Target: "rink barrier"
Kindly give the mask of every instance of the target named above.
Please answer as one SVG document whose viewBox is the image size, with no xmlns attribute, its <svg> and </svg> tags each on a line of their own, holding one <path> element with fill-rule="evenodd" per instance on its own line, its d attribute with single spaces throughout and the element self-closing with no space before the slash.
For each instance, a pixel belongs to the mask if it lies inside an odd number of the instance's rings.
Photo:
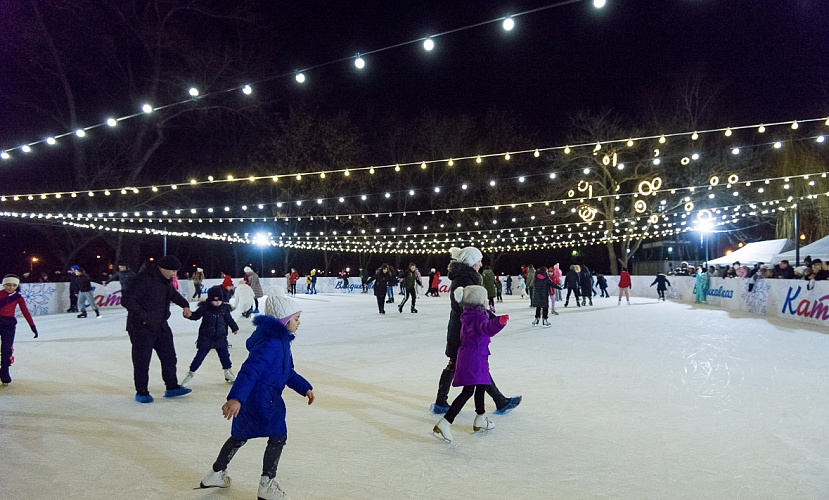
<svg viewBox="0 0 829 500">
<path fill-rule="evenodd" d="M 707 297 L 707 305 L 765 316 L 770 316 L 829 327 L 829 281 L 810 282 L 802 280 L 759 279 L 752 291 L 747 291 L 750 280 L 737 278 L 712 278 Z M 69 282 L 54 283 L 22 283 L 19 290 L 25 299 L 29 309 L 35 316 L 61 313 L 69 309 Z M 317 294 L 362 294 L 362 285 L 359 277 L 350 277 L 348 287 L 344 286 L 341 277 L 318 277 L 316 285 Z M 666 292 L 667 299 L 686 303 L 694 303 L 695 277 L 668 276 L 671 285 Z M 121 307 L 121 290 L 119 281 L 107 285 L 93 283 L 93 297 L 100 308 Z M 654 276 L 632 276 L 631 296 L 654 299 L 658 297 L 656 286 L 651 287 Z M 260 283 L 266 295 L 274 286 L 287 290 L 287 279 L 283 278 L 260 278 Z M 179 292 L 190 301 L 195 289 L 191 280 L 179 280 Z M 617 298 L 619 277 L 606 275 L 610 298 Z M 439 294 L 448 294 L 450 282 L 446 276 L 440 276 Z M 302 277 L 297 283 L 297 295 L 306 294 L 309 288 Z M 222 279 L 208 279 L 203 282 L 203 295 L 209 287 L 221 284 Z M 427 277 L 423 277 L 422 293 L 428 290 Z M 369 283 L 369 293 L 373 293 L 373 283 Z M 513 295 L 517 292 L 517 287 L 513 285 Z M 399 287 L 395 287 L 395 294 L 399 293 Z M 242 278 L 235 278 L 235 284 Z M 513 284 L 518 282 L 513 276 Z"/>
</svg>

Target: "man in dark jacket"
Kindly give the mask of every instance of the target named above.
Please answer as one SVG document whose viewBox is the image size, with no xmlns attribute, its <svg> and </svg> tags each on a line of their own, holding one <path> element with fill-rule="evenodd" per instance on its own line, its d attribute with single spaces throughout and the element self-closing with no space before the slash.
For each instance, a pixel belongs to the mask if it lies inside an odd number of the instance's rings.
<svg viewBox="0 0 829 500">
<path fill-rule="evenodd" d="M 387 293 L 387 289 L 395 285 L 397 281 L 392 273 L 388 264 L 383 264 L 382 267 L 377 270 L 376 274 L 368 279 L 367 283 L 374 282 L 374 294 L 376 298 L 379 312 L 381 314 L 385 314 L 385 306 Z"/>
<path fill-rule="evenodd" d="M 121 289 L 122 297 L 125 290 L 130 286 L 131 282 L 135 279 L 136 275 L 134 271 L 130 270 L 126 264 L 118 264 L 118 271 L 113 275 L 111 279 L 106 282 L 107 285 L 113 281 L 120 281 Z"/>
<path fill-rule="evenodd" d="M 482 255 L 480 251 L 472 246 L 462 249 L 454 248 L 450 250 L 453 259 L 449 264 L 447 275 L 451 281 L 450 290 L 450 316 L 447 331 L 447 342 L 445 353 L 449 361 L 440 378 L 438 391 L 435 402 L 431 406 L 431 411 L 436 414 L 444 414 L 449 410 L 448 395 L 454 376 L 456 359 L 461 343 L 460 335 L 462 306 L 456 301 L 453 293 L 456 288 L 482 284 L 482 277 L 478 271 L 482 265 Z M 518 396 L 507 398 L 498 390 L 493 378 L 486 391 L 493 400 L 496 406 L 495 414 L 505 414 L 509 412 L 520 404 L 522 397 Z"/>
<path fill-rule="evenodd" d="M 774 274 L 776 279 L 795 279 L 794 270 L 790 265 L 788 260 L 782 260 L 775 268 Z"/>
<path fill-rule="evenodd" d="M 132 356 L 136 394 L 135 399 L 140 403 L 150 403 L 154 401 L 148 391 L 149 367 L 153 350 L 155 350 L 162 366 L 162 377 L 166 386 L 164 397 L 178 397 L 192 391 L 179 385 L 176 372 L 176 356 L 172 332 L 167 322 L 170 315 L 169 307 L 171 301 L 182 307 L 184 317 L 189 318 L 192 314 L 187 301 L 173 287 L 171 279 L 181 267 L 180 261 L 174 256 L 169 255 L 161 258 L 156 265 L 150 262 L 144 263 L 139 272 L 122 298 L 122 305 L 128 310 L 127 329 L 132 345 Z"/>
<path fill-rule="evenodd" d="M 75 271 L 79 269 L 79 266 L 74 265 L 69 268 L 69 279 L 70 303 L 70 307 L 66 312 L 78 312 L 77 304 L 79 292 L 79 287 Z"/>
</svg>

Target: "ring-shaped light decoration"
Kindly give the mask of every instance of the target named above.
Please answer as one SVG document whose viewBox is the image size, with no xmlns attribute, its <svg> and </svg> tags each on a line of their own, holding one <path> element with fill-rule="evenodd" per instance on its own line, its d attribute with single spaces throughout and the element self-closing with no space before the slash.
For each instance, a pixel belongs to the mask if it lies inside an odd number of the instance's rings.
<svg viewBox="0 0 829 500">
<path fill-rule="evenodd" d="M 578 191 L 582 192 L 586 191 L 589 187 L 590 183 L 584 180 L 583 180 L 578 183 L 577 187 Z"/>
<path fill-rule="evenodd" d="M 638 213 L 642 213 L 646 211 L 647 209 L 647 205 L 645 201 L 641 200 L 637 200 L 634 204 L 634 210 Z"/>
<path fill-rule="evenodd" d="M 598 210 L 588 205 L 581 205 L 578 209 L 578 215 L 586 222 L 592 222 L 597 214 Z"/>
<path fill-rule="evenodd" d="M 686 156 L 681 159 L 681 164 L 684 165 L 688 165 L 690 162 L 690 158 Z"/>
<path fill-rule="evenodd" d="M 648 222 L 652 224 L 656 224 L 657 223 L 659 219 L 657 215 L 655 214 L 654 214 L 649 217 Z"/>
<path fill-rule="evenodd" d="M 703 209 L 698 212 L 697 216 L 697 220 L 701 222 L 708 222 L 712 220 L 713 219 L 713 215 L 711 211 L 707 209 Z"/>
<path fill-rule="evenodd" d="M 695 206 L 693 202 L 689 201 L 684 206 L 684 210 L 687 212 L 689 212 L 693 210 Z"/>
<path fill-rule="evenodd" d="M 571 190 L 568 191 L 568 197 L 573 197 L 575 195 L 575 191 L 571 189 Z"/>
<path fill-rule="evenodd" d="M 655 177 L 651 182 L 652 187 L 654 191 L 656 191 L 660 189 L 662 185 L 662 179 L 659 177 Z"/>
<path fill-rule="evenodd" d="M 728 183 L 731 184 L 735 184 L 739 181 L 739 177 L 735 174 L 733 174 L 728 177 Z"/>
<path fill-rule="evenodd" d="M 709 180 L 709 182 L 710 186 L 714 187 L 718 185 L 719 183 L 719 177 L 717 176 L 712 176 Z"/>
</svg>

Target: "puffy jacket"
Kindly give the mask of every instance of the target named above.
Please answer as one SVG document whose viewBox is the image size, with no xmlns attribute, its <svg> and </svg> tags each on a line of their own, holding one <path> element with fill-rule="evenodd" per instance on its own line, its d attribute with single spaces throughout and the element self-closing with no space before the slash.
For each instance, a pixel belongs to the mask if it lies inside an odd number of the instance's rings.
<svg viewBox="0 0 829 500">
<path fill-rule="evenodd" d="M 543 274 L 538 274 L 534 277 L 536 278 L 531 299 L 531 306 L 544 308 L 550 306 L 549 297 L 550 293 L 553 288 L 560 288 L 558 285 L 554 284 L 552 280 L 547 276 Z"/>
<path fill-rule="evenodd" d="M 447 357 L 455 358 L 458 350 L 461 344 L 461 322 L 460 318 L 463 311 L 462 306 L 456 301 L 453 293 L 456 288 L 482 284 L 482 276 L 472 267 L 457 261 L 451 261 L 448 268 L 447 276 L 451 280 L 450 289 L 450 317 L 447 329 L 447 345 L 445 353 Z"/>
<path fill-rule="evenodd" d="M 536 273 L 535 268 L 531 265 L 527 268 L 527 273 L 525 278 L 526 286 L 529 290 L 529 288 L 534 286 Z"/>
<path fill-rule="evenodd" d="M 270 316 L 261 315 L 252 319 L 256 329 L 245 343 L 249 353 L 248 357 L 241 367 L 227 399 L 237 399 L 241 404 L 240 412 L 232 424 L 231 435 L 234 439 L 243 440 L 258 437 L 287 436 L 287 428 L 285 420 L 286 408 L 281 394 L 286 386 L 303 396 L 313 388 L 308 381 L 295 372 L 289 343 L 295 338 L 279 320 Z"/>
<path fill-rule="evenodd" d="M 123 293 L 121 305 L 128 310 L 127 323 L 127 330 L 132 332 L 142 328 L 146 328 L 155 331 L 161 331 L 168 327 L 166 322 L 170 315 L 169 307 L 171 301 L 183 308 L 189 308 L 189 303 L 173 287 L 171 281 L 163 276 L 159 267 L 147 261 L 142 266 L 139 272 L 127 290 Z"/>
<path fill-rule="evenodd" d="M 580 279 L 579 274 L 573 269 L 569 269 L 565 277 L 565 286 L 569 289 L 580 290 Z"/>
<path fill-rule="evenodd" d="M 252 289 L 254 293 L 254 298 L 260 298 L 264 296 L 259 277 L 255 272 L 253 273 L 245 275 L 246 280 Z"/>
<path fill-rule="evenodd" d="M 79 289 L 79 292 L 89 292 L 93 290 L 91 282 L 91 278 L 86 274 L 82 274 L 77 277 L 77 281 Z"/>
<path fill-rule="evenodd" d="M 671 286 L 670 283 L 665 274 L 659 273 L 656 277 L 654 281 L 650 286 L 657 285 L 657 291 L 663 291 L 667 290 L 667 286 Z"/>
<path fill-rule="evenodd" d="M 228 347 L 227 337 L 228 333 L 228 326 L 233 331 L 238 331 L 239 327 L 231 316 L 230 306 L 227 304 L 222 304 L 217 307 L 208 302 L 202 302 L 189 319 L 196 321 L 201 320 L 198 337 L 196 343 L 197 349 L 219 349 Z"/>
<path fill-rule="evenodd" d="M 582 294 L 583 295 L 588 297 L 592 294 L 593 280 L 592 276 L 589 270 L 586 266 L 583 266 L 579 274 L 579 278 Z"/>
<path fill-rule="evenodd" d="M 391 272 L 384 273 L 381 269 L 376 274 L 368 279 L 368 283 L 374 282 L 374 296 L 385 296 L 387 293 L 387 288 L 390 286 L 395 286 L 397 283 L 397 279 L 393 276 Z"/>
<path fill-rule="evenodd" d="M 458 349 L 456 367 L 452 386 L 487 385 L 492 384 L 489 369 L 488 358 L 490 354 L 489 345 L 492 337 L 501 331 L 505 327 L 499 323 L 499 316 L 490 317 L 486 312 L 472 308 L 466 308 L 461 315 L 461 345 Z"/>
</svg>

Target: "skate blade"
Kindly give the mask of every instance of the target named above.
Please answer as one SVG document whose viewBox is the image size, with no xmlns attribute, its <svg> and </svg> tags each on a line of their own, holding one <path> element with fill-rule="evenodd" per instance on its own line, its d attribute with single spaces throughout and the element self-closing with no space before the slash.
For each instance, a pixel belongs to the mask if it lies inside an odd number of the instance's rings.
<svg viewBox="0 0 829 500">
<path fill-rule="evenodd" d="M 439 439 L 447 443 L 451 443 L 452 441 L 446 438 L 440 431 L 436 425 L 433 429 L 433 435 Z"/>
</svg>

